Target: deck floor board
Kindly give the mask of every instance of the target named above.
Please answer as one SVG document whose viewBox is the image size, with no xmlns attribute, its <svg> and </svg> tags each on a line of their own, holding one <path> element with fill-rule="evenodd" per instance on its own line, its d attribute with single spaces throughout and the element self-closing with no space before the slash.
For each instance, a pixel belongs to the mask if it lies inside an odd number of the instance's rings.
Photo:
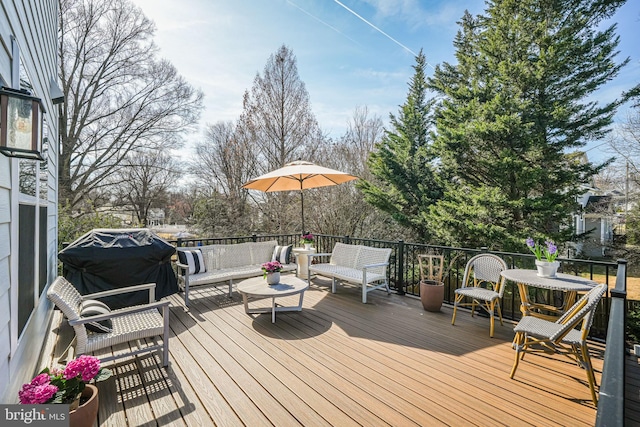
<svg viewBox="0 0 640 427">
<path fill-rule="evenodd" d="M 185 310 L 181 294 L 171 296 L 170 367 L 162 368 L 159 355 L 145 354 L 109 363 L 116 375 L 100 384 L 100 409 L 97 425 L 104 426 L 210 426 L 399 426 L 424 425 L 489 426 L 552 425 L 593 426 L 596 414 L 583 370 L 560 356 L 529 355 L 521 362 L 513 381 L 508 377 L 514 360 L 512 323 L 496 324 L 495 338 L 489 338 L 489 319 L 460 310 L 454 327 L 451 323 L 452 308 L 445 306 L 440 313 L 425 312 L 418 299 L 379 292 L 370 293 L 368 304 L 362 304 L 357 289 L 345 286 L 330 294 L 330 281 L 316 279 L 304 297 L 303 312 L 280 312 L 274 325 L 269 314 L 247 315 L 237 292 L 229 300 L 224 287 L 198 287 L 191 290 L 190 310 Z M 640 425 L 640 416 L 635 408 L 640 402 L 640 366 L 635 358 L 627 358 L 627 425 Z M 59 315 L 53 319 L 58 342 L 46 344 L 50 364 L 60 355 L 74 334 Z M 591 349 L 598 384 L 601 377 L 604 346 L 593 342 Z M 297 296 L 277 301 L 297 306 Z M 105 354 L 127 350 L 125 346 L 101 352 Z M 255 306 L 268 306 L 269 300 L 252 302 Z"/>
</svg>

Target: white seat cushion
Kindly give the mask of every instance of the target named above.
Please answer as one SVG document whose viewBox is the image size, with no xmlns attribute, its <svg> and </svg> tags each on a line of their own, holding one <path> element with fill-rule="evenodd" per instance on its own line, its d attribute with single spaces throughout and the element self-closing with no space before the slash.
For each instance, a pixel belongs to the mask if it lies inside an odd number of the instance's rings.
<svg viewBox="0 0 640 427">
<path fill-rule="evenodd" d="M 162 336 L 164 331 L 164 324 L 163 317 L 157 309 L 152 309 L 140 312 L 112 318 L 112 331 L 108 333 L 94 334 L 89 334 L 87 340 L 85 352 L 91 352 L 98 349 L 148 337 L 153 334 Z"/>
<path fill-rule="evenodd" d="M 208 284 L 212 284 L 232 280 L 259 276 L 263 274 L 261 265 L 251 265 L 247 266 L 237 267 L 231 268 L 219 269 L 189 276 L 189 286 Z M 294 264 L 284 264 L 282 271 L 295 271 L 297 266 Z"/>
<path fill-rule="evenodd" d="M 524 316 L 519 322 L 514 329 L 514 332 L 523 332 L 529 335 L 540 338 L 546 338 L 552 336 L 562 329 L 565 325 L 532 316 Z M 577 329 L 571 329 L 562 340 L 565 343 L 580 345 L 582 341 L 581 335 L 581 331 Z"/>
<path fill-rule="evenodd" d="M 238 270 L 235 268 L 231 268 L 227 269 L 217 269 L 212 271 L 208 271 L 204 273 L 189 275 L 189 286 L 204 284 L 221 282 L 233 279 L 233 273 Z"/>
<path fill-rule="evenodd" d="M 478 287 L 466 287 L 464 288 L 456 289 L 454 293 L 459 294 L 476 299 L 484 300 L 486 301 L 490 301 L 494 299 L 500 298 L 500 295 L 496 292 L 492 290 L 484 288 Z"/>
<path fill-rule="evenodd" d="M 310 272 L 324 275 L 333 276 L 342 280 L 351 281 L 362 284 L 363 280 L 363 271 L 337 265 L 329 264 L 315 264 L 310 267 Z M 376 281 L 385 280 L 385 275 L 367 271 L 366 279 L 368 284 Z"/>
</svg>

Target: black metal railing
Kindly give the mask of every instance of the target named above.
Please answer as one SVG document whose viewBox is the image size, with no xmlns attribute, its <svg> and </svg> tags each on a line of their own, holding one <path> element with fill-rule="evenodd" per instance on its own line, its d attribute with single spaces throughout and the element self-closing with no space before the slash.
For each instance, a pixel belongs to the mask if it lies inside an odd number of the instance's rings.
<svg viewBox="0 0 640 427">
<path fill-rule="evenodd" d="M 596 427 L 613 426 L 625 426 L 625 387 L 626 377 L 625 372 L 626 336 L 626 260 L 618 260 L 618 271 L 615 288 L 611 290 L 611 302 L 607 335 L 607 341 L 600 390 L 596 423 Z"/>
<path fill-rule="evenodd" d="M 301 237 L 297 234 L 290 234 L 284 235 L 280 234 L 268 235 L 258 235 L 254 234 L 249 236 L 239 236 L 215 238 L 180 238 L 176 240 L 168 240 L 168 242 L 178 247 L 191 247 L 216 244 L 234 244 L 248 242 L 256 242 L 273 240 L 277 240 L 282 245 L 297 244 Z"/>
</svg>

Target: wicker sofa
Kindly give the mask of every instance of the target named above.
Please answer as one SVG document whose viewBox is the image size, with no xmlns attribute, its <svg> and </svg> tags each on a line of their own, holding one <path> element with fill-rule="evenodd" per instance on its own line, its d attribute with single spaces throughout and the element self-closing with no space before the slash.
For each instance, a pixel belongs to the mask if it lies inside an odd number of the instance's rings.
<svg viewBox="0 0 640 427">
<path fill-rule="evenodd" d="M 189 305 L 189 290 L 191 286 L 227 283 L 229 295 L 231 297 L 234 280 L 259 276 L 263 274 L 261 264 L 274 260 L 280 261 L 283 265 L 283 272 L 297 270 L 297 264 L 289 262 L 290 258 L 288 251 L 285 258 L 280 259 L 280 253 L 276 253 L 276 249 L 287 248 L 278 245 L 276 240 L 261 242 L 250 242 L 234 244 L 219 244 L 189 247 L 177 247 L 178 254 L 177 271 L 178 284 L 184 292 L 185 307 Z M 204 264 L 204 268 L 198 265 L 197 272 L 193 273 L 193 266 L 180 261 L 180 252 L 190 252 L 189 257 L 195 257 L 198 264 Z"/>
<path fill-rule="evenodd" d="M 390 293 L 386 272 L 392 250 L 388 248 L 376 248 L 360 245 L 350 245 L 336 242 L 332 253 L 308 254 L 308 278 L 313 274 L 332 278 L 332 293 L 336 292 L 336 281 L 344 281 L 362 286 L 362 302 L 367 303 L 367 293 L 377 289 L 384 288 Z M 322 263 L 312 264 L 312 259 L 318 257 L 330 257 L 329 263 Z"/>
</svg>

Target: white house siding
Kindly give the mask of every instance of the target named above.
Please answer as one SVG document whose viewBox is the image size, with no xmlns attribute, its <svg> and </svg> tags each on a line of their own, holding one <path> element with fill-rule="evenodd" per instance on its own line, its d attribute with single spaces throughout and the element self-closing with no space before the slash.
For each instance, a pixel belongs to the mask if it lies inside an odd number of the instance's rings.
<svg viewBox="0 0 640 427">
<path fill-rule="evenodd" d="M 54 0 L 0 0 L 0 83 L 12 86 L 12 68 L 18 60 L 12 53 L 12 36 L 16 40 L 24 67 L 34 90 L 33 95 L 42 99 L 49 131 L 49 146 L 46 154 L 47 168 L 47 188 L 46 195 L 47 217 L 47 273 L 47 285 L 55 278 L 57 245 L 57 161 L 58 107 L 52 104 L 50 93 L 50 79 L 57 80 L 57 34 L 58 2 Z M 17 175 L 18 160 L 12 160 L 0 154 L 0 403 L 13 403 L 17 402 L 17 392 L 21 385 L 33 376 L 51 318 L 52 306 L 42 293 L 21 334 L 18 337 L 16 322 L 11 319 L 16 314 L 18 265 L 16 249 L 20 227 L 17 216 L 18 187 Z"/>
</svg>

